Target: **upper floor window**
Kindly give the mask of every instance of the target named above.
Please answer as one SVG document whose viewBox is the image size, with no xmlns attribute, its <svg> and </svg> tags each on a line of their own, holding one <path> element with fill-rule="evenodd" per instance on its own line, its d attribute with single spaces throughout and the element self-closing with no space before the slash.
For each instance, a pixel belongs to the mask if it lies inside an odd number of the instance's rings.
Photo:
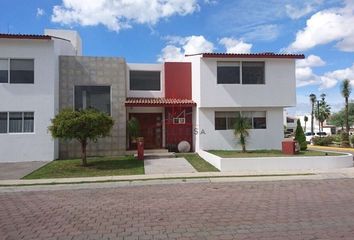
<svg viewBox="0 0 354 240">
<path fill-rule="evenodd" d="M 130 90 L 154 91 L 159 91 L 161 90 L 160 71 L 130 71 Z"/>
<path fill-rule="evenodd" d="M 240 63 L 238 62 L 218 62 L 217 65 L 217 83 L 220 84 L 239 84 L 240 82 Z"/>
<path fill-rule="evenodd" d="M 217 62 L 217 83 L 220 84 L 264 84 L 265 82 L 265 62 L 233 62 L 229 62 Z"/>
<path fill-rule="evenodd" d="M 264 62 L 242 62 L 242 84 L 263 84 L 265 83 L 264 70 Z"/>
<path fill-rule="evenodd" d="M 22 84 L 33 84 L 34 82 L 34 60 L 32 59 L 0 59 L 0 83 Z"/>
<path fill-rule="evenodd" d="M 75 109 L 78 110 L 83 109 L 87 109 L 91 108 L 108 114 L 109 116 L 111 113 L 111 93 L 110 86 L 75 86 Z"/>
</svg>

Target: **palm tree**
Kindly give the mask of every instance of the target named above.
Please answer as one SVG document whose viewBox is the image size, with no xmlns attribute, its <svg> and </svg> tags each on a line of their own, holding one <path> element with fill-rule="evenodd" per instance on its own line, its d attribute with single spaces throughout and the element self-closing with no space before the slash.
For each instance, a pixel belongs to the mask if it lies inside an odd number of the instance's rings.
<svg viewBox="0 0 354 240">
<path fill-rule="evenodd" d="M 348 104 L 349 97 L 351 93 L 351 89 L 350 82 L 348 79 L 346 79 L 342 82 L 341 89 L 341 93 L 342 95 L 345 99 L 345 119 L 346 133 L 342 135 L 342 146 L 344 147 L 348 147 L 349 145 L 349 129 L 350 131 L 349 122 L 349 102 Z"/>
<path fill-rule="evenodd" d="M 237 118 L 235 123 L 234 126 L 234 133 L 236 137 L 239 137 L 239 140 L 242 147 L 242 152 L 246 152 L 246 137 L 250 136 L 248 131 L 251 127 L 249 123 L 249 119 L 241 116 Z"/>
<path fill-rule="evenodd" d="M 305 123 L 304 128 L 304 132 L 306 132 L 306 126 L 308 119 L 308 117 L 306 116 L 304 116 L 304 121 Z"/>
<path fill-rule="evenodd" d="M 318 105 L 315 111 L 315 116 L 319 122 L 323 132 L 323 126 L 324 122 L 328 119 L 331 113 L 331 108 L 327 103 L 325 99 L 326 95 L 326 94 L 322 93 L 324 94 L 319 95 L 321 96 L 321 100 L 317 102 L 317 106 Z M 321 131 L 321 129 L 318 130 Z"/>
<path fill-rule="evenodd" d="M 311 132 L 313 135 L 314 131 L 314 108 L 316 101 L 316 95 L 312 93 L 312 94 L 309 95 L 311 104 Z"/>
</svg>

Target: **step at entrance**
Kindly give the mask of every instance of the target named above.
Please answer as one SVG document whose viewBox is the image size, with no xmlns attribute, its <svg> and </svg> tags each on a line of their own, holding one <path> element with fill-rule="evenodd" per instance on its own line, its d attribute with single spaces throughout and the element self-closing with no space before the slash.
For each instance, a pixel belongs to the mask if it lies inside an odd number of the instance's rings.
<svg viewBox="0 0 354 240">
<path fill-rule="evenodd" d="M 166 149 L 144 149 L 144 153 L 147 154 L 162 153 L 168 153 L 168 150 Z M 128 155 L 132 155 L 137 154 L 137 150 L 127 150 L 126 153 Z"/>
<path fill-rule="evenodd" d="M 176 158 L 175 153 L 171 152 L 161 153 L 146 153 L 145 151 L 144 155 L 144 159 L 153 159 L 170 158 Z M 137 154 L 134 154 L 134 157 L 137 157 Z"/>
</svg>

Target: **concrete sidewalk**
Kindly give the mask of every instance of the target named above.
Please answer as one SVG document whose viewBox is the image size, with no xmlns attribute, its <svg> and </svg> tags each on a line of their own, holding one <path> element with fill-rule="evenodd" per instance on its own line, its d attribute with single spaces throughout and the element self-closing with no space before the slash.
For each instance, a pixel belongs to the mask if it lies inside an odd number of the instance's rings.
<svg viewBox="0 0 354 240">
<path fill-rule="evenodd" d="M 38 179 L 34 180 L 0 180 L 0 187 L 6 188 L 7 187 L 27 186 L 36 185 L 50 185 L 49 188 L 53 187 L 53 185 L 61 185 L 65 184 L 72 185 L 79 185 L 87 183 L 102 183 L 114 183 L 112 182 L 120 183 L 125 186 L 128 185 L 161 183 L 171 183 L 196 181 L 211 182 L 222 182 L 245 181 L 267 181 L 290 180 L 310 180 L 350 178 L 354 178 L 354 168 L 347 168 L 343 169 L 339 169 L 324 171 L 299 171 L 293 172 L 289 171 L 285 172 L 265 172 L 261 173 L 257 172 L 250 173 L 244 172 L 245 173 L 221 172 L 205 172 L 189 173 L 167 174 L 136 175 L 124 176 L 85 177 L 77 178 Z"/>
</svg>

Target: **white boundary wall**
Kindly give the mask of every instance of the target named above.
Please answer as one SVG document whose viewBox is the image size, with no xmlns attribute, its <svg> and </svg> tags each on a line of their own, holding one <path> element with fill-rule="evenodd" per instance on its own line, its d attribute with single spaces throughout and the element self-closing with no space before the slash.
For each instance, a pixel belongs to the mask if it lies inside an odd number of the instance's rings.
<svg viewBox="0 0 354 240">
<path fill-rule="evenodd" d="M 346 168 L 353 167 L 353 155 L 347 154 L 336 156 L 329 156 L 295 157 L 268 157 L 246 158 L 223 158 L 202 150 L 198 150 L 198 154 L 211 164 L 223 172 L 254 172 L 285 171 L 308 170 L 325 170 L 341 168 Z"/>
</svg>

